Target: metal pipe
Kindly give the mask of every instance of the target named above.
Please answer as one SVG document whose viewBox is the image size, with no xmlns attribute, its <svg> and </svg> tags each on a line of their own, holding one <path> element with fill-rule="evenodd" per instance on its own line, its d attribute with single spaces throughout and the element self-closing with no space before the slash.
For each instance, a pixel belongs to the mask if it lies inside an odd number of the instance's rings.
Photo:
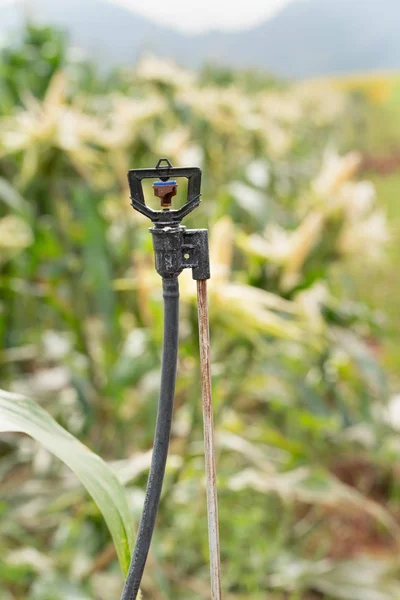
<svg viewBox="0 0 400 600">
<path fill-rule="evenodd" d="M 212 395 L 210 355 L 210 345 L 207 290 L 207 280 L 197 280 L 198 313 L 202 396 L 202 401 L 204 429 L 205 464 L 206 478 L 208 525 L 210 560 L 211 592 L 211 600 L 221 600 L 221 577 L 219 531 L 218 516 L 218 504 L 216 478 L 216 473 Z"/>
</svg>

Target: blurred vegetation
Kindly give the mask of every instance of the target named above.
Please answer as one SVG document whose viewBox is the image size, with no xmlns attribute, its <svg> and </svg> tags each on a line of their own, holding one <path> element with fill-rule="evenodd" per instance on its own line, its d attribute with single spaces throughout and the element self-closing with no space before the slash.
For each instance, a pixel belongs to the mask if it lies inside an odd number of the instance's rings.
<svg viewBox="0 0 400 600">
<path fill-rule="evenodd" d="M 376 283 L 365 296 L 366 282 L 369 274 L 360 270 L 352 273 L 354 284 L 353 294 L 359 298 L 362 293 L 371 308 L 384 307 L 387 320 L 386 334 L 381 340 L 382 359 L 392 379 L 396 380 L 398 389 L 400 377 L 398 366 L 400 362 L 400 348 L 399 341 L 400 321 L 396 298 L 397 292 L 400 288 L 400 274 L 395 266 L 400 257 L 400 206 L 397 198 L 400 187 L 400 77 L 394 73 L 354 77 L 336 82 L 338 86 L 349 94 L 349 110 L 348 117 L 344 122 L 344 138 L 348 147 L 356 147 L 363 153 L 363 172 L 374 184 L 380 204 L 385 210 L 390 228 L 390 240 L 387 248 L 390 260 L 382 265 L 374 274 Z"/>
<path fill-rule="evenodd" d="M 2 51 L 0 59 L 0 366 L 2 387 L 35 398 L 58 422 L 107 461 L 123 483 L 135 523 L 140 515 L 152 443 L 159 379 L 162 312 L 160 281 L 154 270 L 148 222 L 130 208 L 126 174 L 128 168 L 154 165 L 159 156 L 168 156 L 174 165 L 197 164 L 204 168 L 203 203 L 186 221 L 187 226 L 209 226 L 211 237 L 212 272 L 210 306 L 224 597 L 228 599 L 385 600 L 400 598 L 398 501 L 399 491 L 399 377 L 395 368 L 399 345 L 394 238 L 398 240 L 400 212 L 395 199 L 396 188 L 374 170 L 376 113 L 383 123 L 391 113 L 397 86 L 382 98 L 355 84 L 321 81 L 285 84 L 256 73 L 233 73 L 208 66 L 198 73 L 185 71 L 170 63 L 147 56 L 132 70 L 98 76 L 92 66 L 70 58 L 64 37 L 52 30 L 29 27 L 22 43 Z M 98 510 L 75 478 L 37 442 L 9 432 L 0 441 L 2 496 L 0 507 L 0 596 L 6 600 L 108 599 L 118 597 L 123 583 L 110 536 Z M 170 459 L 156 532 L 143 584 L 145 599 L 209 599 L 207 542 L 195 289 L 188 273 L 181 275 L 182 300 L 179 372 Z M 384 198 L 378 202 L 374 184 L 360 177 L 363 169 L 370 171 Z M 184 185 L 177 200 L 183 202 Z"/>
</svg>

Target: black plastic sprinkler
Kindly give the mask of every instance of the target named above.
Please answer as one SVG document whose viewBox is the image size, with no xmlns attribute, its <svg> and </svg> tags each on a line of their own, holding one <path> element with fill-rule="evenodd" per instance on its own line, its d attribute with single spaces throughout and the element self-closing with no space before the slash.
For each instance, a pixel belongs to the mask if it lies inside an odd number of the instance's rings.
<svg viewBox="0 0 400 600">
<path fill-rule="evenodd" d="M 179 292 L 178 275 L 186 268 L 191 268 L 193 279 L 197 281 L 202 395 L 204 426 L 205 454 L 211 581 L 211 600 L 221 600 L 220 563 L 214 437 L 211 386 L 209 329 L 208 320 L 207 282 L 210 277 L 208 231 L 204 229 L 187 230 L 181 223 L 182 219 L 200 204 L 201 170 L 197 167 L 174 168 L 167 158 L 161 158 L 154 169 L 134 169 L 129 171 L 128 178 L 133 208 L 148 217 L 154 225 L 151 229 L 155 259 L 155 268 L 162 278 L 164 305 L 164 334 L 160 393 L 152 459 L 141 520 L 131 561 L 121 600 L 135 600 L 138 594 L 149 550 L 159 504 L 167 459 L 172 418 L 177 364 L 179 316 Z M 152 210 L 145 202 L 142 181 L 151 178 L 159 178 L 153 184 L 154 194 L 160 199 L 161 210 Z M 188 181 L 187 201 L 180 209 L 172 209 L 172 199 L 177 193 L 177 178 L 186 177 Z"/>
</svg>

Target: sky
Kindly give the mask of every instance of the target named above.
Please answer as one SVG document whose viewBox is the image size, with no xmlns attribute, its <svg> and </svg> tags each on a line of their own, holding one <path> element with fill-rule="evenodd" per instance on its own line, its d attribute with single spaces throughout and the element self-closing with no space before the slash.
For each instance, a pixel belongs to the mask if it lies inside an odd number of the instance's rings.
<svg viewBox="0 0 400 600">
<path fill-rule="evenodd" d="M 251 27 L 264 21 L 282 7 L 288 0 L 207 0 L 200 1 L 178 0 L 129 0 L 111 0 L 114 2 L 131 7 L 140 14 L 162 24 L 166 24 L 193 33 L 208 31 L 212 29 L 225 30 L 237 30 Z"/>
<path fill-rule="evenodd" d="M 114 3 L 130 7 L 136 12 L 156 22 L 182 30 L 188 33 L 198 33 L 210 30 L 236 30 L 249 28 L 264 21 L 291 0 L 193 0 L 107 0 Z M 0 6 L 17 1 L 24 2 L 33 8 L 36 0 L 0 0 Z M 69 0 L 54 0 L 60 7 Z"/>
</svg>

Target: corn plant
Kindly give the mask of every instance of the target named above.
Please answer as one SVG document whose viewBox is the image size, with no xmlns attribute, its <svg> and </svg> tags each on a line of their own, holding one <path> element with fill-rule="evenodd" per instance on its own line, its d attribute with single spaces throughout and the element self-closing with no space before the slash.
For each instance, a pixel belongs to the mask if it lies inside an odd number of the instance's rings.
<svg viewBox="0 0 400 600">
<path fill-rule="evenodd" d="M 1 463 L 4 491 L 0 515 L 1 548 L 0 589 L 5 599 L 117 598 L 123 581 L 115 556 L 125 569 L 150 459 L 160 362 L 161 314 L 159 282 L 153 268 L 146 221 L 130 210 L 126 170 L 154 163 L 154 156 L 167 155 L 173 164 L 199 163 L 205 177 L 200 219 L 211 231 L 212 277 L 209 288 L 217 435 L 224 597 L 229 598 L 308 598 L 389 600 L 400 595 L 395 556 L 400 534 L 393 505 L 398 494 L 394 464 L 398 456 L 395 427 L 386 419 L 390 385 L 378 359 L 384 328 L 382 315 L 353 300 L 348 265 L 355 262 L 365 271 L 383 266 L 389 231 L 371 183 L 358 179 L 359 158 L 355 152 L 342 155 L 334 149 L 335 131 L 346 109 L 346 96 L 328 84 L 270 82 L 250 73 L 189 72 L 161 59 L 146 57 L 135 67 L 100 80 L 92 69 L 62 61 L 17 91 L 11 70 L 0 71 L 0 85 L 10 90 L 12 100 L 0 117 L 0 370 L 5 391 L 0 395 Z M 157 530 L 143 587 L 144 598 L 207 598 L 207 547 L 198 373 L 194 282 L 182 275 L 183 301 L 180 362 L 171 452 Z M 74 470 L 101 510 L 104 520 L 68 470 L 62 469 L 53 454 Z M 33 31 L 40 60 L 47 61 L 43 33 Z M 102 462 L 71 436 L 103 456 Z M 4 69 L 11 60 L 7 52 L 0 58 Z M 31 69 L 22 59 L 19 74 Z M 24 55 L 25 45 L 12 51 Z"/>
</svg>

